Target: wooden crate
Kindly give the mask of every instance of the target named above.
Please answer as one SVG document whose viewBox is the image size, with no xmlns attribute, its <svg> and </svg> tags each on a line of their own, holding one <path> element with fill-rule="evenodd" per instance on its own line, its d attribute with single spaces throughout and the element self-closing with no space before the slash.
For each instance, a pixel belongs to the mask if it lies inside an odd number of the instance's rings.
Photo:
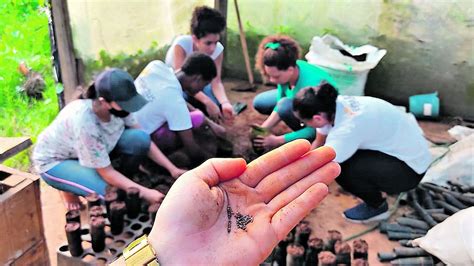
<svg viewBox="0 0 474 266">
<path fill-rule="evenodd" d="M 11 264 L 24 264 L 20 262 L 28 262 L 29 265 L 42 265 L 50 263 L 45 242 L 40 198 L 39 181 L 39 177 L 31 174 L 22 172 L 15 169 L 0 165 L 0 183 L 3 188 L 3 193 L 0 194 L 0 230 L 2 230 L 0 240 L 0 265 Z"/>
<path fill-rule="evenodd" d="M 18 258 L 12 262 L 12 265 L 24 266 L 25 265 L 50 265 L 47 246 L 46 241 L 42 240 L 34 245 L 33 247 L 28 250 L 22 255 Z"/>
</svg>

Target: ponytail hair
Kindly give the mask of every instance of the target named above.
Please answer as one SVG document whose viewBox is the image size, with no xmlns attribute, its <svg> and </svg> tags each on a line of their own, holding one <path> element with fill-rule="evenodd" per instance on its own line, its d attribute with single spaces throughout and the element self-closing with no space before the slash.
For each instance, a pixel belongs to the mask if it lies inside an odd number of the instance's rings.
<svg viewBox="0 0 474 266">
<path fill-rule="evenodd" d="M 307 87 L 298 92 L 293 101 L 293 110 L 303 119 L 311 119 L 315 115 L 322 113 L 326 113 L 328 120 L 333 120 L 335 115 L 336 107 L 336 101 L 338 94 L 337 90 L 330 84 L 325 82 L 317 87 Z"/>
<path fill-rule="evenodd" d="M 93 83 L 85 90 L 84 91 L 83 86 L 79 86 L 75 89 L 77 90 L 81 90 L 83 92 L 79 95 L 78 99 L 94 99 L 98 98 L 97 92 L 95 88 L 94 83 Z"/>
<path fill-rule="evenodd" d="M 275 67 L 279 70 L 286 70 L 290 67 L 296 67 L 296 62 L 301 56 L 301 49 L 299 45 L 295 40 L 288 36 L 280 35 L 272 35 L 266 37 L 260 42 L 256 56 L 256 61 L 255 65 L 256 69 L 261 72 L 262 76 L 267 77 L 264 66 Z"/>
</svg>

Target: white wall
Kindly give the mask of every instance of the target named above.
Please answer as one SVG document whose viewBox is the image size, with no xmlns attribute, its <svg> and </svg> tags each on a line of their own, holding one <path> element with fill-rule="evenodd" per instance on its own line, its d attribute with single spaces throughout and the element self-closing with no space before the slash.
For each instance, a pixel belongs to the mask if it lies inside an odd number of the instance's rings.
<svg viewBox="0 0 474 266">
<path fill-rule="evenodd" d="M 85 59 L 97 58 L 99 52 L 103 50 L 112 55 L 122 52 L 133 54 L 140 49 L 144 50 L 150 47 L 153 42 L 157 42 L 159 47 L 169 43 L 175 35 L 188 33 L 192 11 L 195 6 L 204 5 L 213 6 L 214 0 L 68 0 L 68 6 L 72 31 L 74 46 L 76 50 L 76 56 Z"/>
</svg>

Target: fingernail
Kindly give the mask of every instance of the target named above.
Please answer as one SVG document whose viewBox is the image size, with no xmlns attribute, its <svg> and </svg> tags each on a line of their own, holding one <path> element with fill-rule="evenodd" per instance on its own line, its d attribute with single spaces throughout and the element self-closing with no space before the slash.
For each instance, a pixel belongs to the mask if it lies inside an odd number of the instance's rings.
<svg viewBox="0 0 474 266">
<path fill-rule="evenodd" d="M 322 183 L 317 183 L 323 185 L 321 186 L 323 191 L 326 191 L 324 192 L 329 193 L 329 188 L 326 184 Z"/>
</svg>

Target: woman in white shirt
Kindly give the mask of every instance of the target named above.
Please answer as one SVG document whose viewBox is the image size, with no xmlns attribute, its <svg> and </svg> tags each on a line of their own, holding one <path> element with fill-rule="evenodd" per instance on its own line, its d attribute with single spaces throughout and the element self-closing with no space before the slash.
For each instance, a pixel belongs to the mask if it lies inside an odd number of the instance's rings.
<svg viewBox="0 0 474 266">
<path fill-rule="evenodd" d="M 333 148 L 337 152 L 335 161 L 341 164 L 341 174 L 336 180 L 344 189 L 361 198 L 364 202 L 345 211 L 344 215 L 348 220 L 360 223 L 388 218 L 388 206 L 386 201 L 382 196 L 382 191 L 391 194 L 407 191 L 417 186 L 431 162 L 431 156 L 429 152 L 427 143 L 423 136 L 422 131 L 411 114 L 406 114 L 388 102 L 376 98 L 365 96 L 339 96 L 335 88 L 326 83 L 317 87 L 309 87 L 300 91 L 295 98 L 293 104 L 293 109 L 296 116 L 307 125 L 318 129 L 316 139 L 313 143 L 313 148 L 325 145 Z"/>
<path fill-rule="evenodd" d="M 217 69 L 217 76 L 212 80 L 211 84 L 205 87 L 203 91 L 193 96 L 185 95 L 187 101 L 196 107 L 207 113 L 213 120 L 230 119 L 233 117 L 233 109 L 228 99 L 223 85 L 221 79 L 221 74 L 224 52 L 223 54 L 224 47 L 219 41 L 221 32 L 225 29 L 226 23 L 224 17 L 217 10 L 204 6 L 196 7 L 193 13 L 191 21 L 191 35 L 184 35 L 176 37 L 167 53 L 165 63 L 176 70 L 181 68 L 184 62 L 185 58 L 194 52 L 201 52 L 210 56 L 215 62 Z"/>
<path fill-rule="evenodd" d="M 127 178 L 137 170 L 142 159 L 147 156 L 155 162 L 169 171 L 172 176 L 176 178 L 186 171 L 178 168 L 170 161 L 164 155 L 150 139 L 148 134 L 139 129 L 138 123 L 133 113 L 142 108 L 147 102 L 136 90 L 133 79 L 128 73 L 118 69 L 109 69 L 100 74 L 81 99 L 73 101 L 64 107 L 55 119 L 38 137 L 32 158 L 35 169 L 45 182 L 61 191 L 68 209 L 72 210 L 81 208 L 79 196 L 85 196 L 95 191 L 102 199 L 105 194 L 106 185 L 110 185 L 125 190 L 130 187 L 135 187 L 139 189 L 140 197 L 150 202 L 159 202 L 164 195 L 156 190 L 150 189 L 140 185 Z M 111 158 L 120 156 L 121 160 L 120 170 L 112 167 Z"/>
</svg>

